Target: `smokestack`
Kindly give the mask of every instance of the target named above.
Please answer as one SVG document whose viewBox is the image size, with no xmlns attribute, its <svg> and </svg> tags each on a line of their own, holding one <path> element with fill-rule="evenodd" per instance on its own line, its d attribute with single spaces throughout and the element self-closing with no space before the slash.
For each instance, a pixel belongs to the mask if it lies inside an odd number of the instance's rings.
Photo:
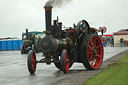
<svg viewBox="0 0 128 85">
<path fill-rule="evenodd" d="M 59 8 L 63 5 L 65 5 L 71 1 L 73 0 L 48 0 L 45 5 L 46 6 L 48 6 L 59 7 Z"/>
<path fill-rule="evenodd" d="M 45 17 L 46 27 L 46 31 L 50 31 L 50 33 L 52 29 L 51 25 L 52 13 L 52 6 L 46 6 L 44 7 L 45 11 Z"/>
<path fill-rule="evenodd" d="M 26 37 L 27 41 L 29 38 L 28 33 L 28 29 L 26 29 Z"/>
</svg>

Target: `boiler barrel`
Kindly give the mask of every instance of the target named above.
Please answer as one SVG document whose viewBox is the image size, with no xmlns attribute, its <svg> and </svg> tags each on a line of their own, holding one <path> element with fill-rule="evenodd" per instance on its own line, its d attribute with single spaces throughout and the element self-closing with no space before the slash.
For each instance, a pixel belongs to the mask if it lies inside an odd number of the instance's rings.
<svg viewBox="0 0 128 85">
<path fill-rule="evenodd" d="M 70 49 L 74 46 L 72 40 L 70 38 L 62 39 L 58 39 L 46 37 L 42 39 L 40 43 L 40 47 L 41 51 L 45 53 L 49 52 L 53 52 L 60 51 L 64 49 Z"/>
</svg>

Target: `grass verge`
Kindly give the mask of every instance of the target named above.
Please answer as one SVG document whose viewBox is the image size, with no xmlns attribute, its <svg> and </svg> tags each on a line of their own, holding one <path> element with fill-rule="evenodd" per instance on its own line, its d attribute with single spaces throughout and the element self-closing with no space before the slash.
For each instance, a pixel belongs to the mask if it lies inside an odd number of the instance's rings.
<svg viewBox="0 0 128 85">
<path fill-rule="evenodd" d="M 98 74 L 94 77 L 93 77 L 86 81 L 83 85 L 128 85 L 128 54 L 123 57 L 117 62 L 108 66 L 108 68 Z"/>
</svg>

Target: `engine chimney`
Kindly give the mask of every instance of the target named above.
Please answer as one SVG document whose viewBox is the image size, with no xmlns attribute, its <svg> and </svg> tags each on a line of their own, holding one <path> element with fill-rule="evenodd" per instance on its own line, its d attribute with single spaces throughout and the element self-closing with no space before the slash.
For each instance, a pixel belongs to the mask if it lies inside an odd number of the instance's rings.
<svg viewBox="0 0 128 85">
<path fill-rule="evenodd" d="M 51 24 L 52 12 L 52 6 L 46 6 L 44 7 L 45 11 L 45 17 L 46 27 L 46 31 L 50 31 L 50 33 L 52 29 Z"/>
<path fill-rule="evenodd" d="M 26 37 L 27 41 L 29 38 L 28 33 L 28 29 L 26 29 Z"/>
</svg>

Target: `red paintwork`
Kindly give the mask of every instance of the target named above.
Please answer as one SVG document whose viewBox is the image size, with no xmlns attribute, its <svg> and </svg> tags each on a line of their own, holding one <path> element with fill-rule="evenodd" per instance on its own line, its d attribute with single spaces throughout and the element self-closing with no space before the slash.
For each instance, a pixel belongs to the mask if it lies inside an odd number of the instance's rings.
<svg viewBox="0 0 128 85">
<path fill-rule="evenodd" d="M 68 32 L 71 36 L 72 35 L 74 34 L 74 30 L 68 30 Z"/>
<path fill-rule="evenodd" d="M 34 51 L 32 54 L 32 60 L 31 58 L 33 72 L 37 71 L 36 70 L 36 57 Z"/>
<path fill-rule="evenodd" d="M 74 30 L 72 29 L 70 30 L 68 30 L 69 35 L 70 34 L 74 34 Z M 79 32 L 80 30 L 81 29 L 82 30 L 83 30 L 81 27 L 80 29 L 78 29 Z M 75 28 L 74 28 L 75 30 L 77 29 Z"/>
<path fill-rule="evenodd" d="M 69 55 L 67 50 L 65 58 L 66 68 L 67 73 L 68 72 L 70 63 L 69 62 Z"/>
<path fill-rule="evenodd" d="M 106 34 L 102 36 L 108 37 L 112 37 L 112 34 Z"/>
</svg>

